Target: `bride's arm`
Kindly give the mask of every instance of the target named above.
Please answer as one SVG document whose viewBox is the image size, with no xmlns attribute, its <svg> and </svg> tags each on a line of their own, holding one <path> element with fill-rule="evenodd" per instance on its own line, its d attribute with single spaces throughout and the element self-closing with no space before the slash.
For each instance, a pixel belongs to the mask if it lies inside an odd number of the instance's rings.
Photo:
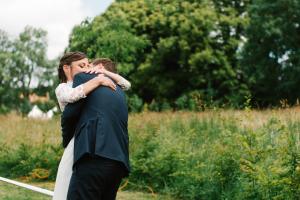
<svg viewBox="0 0 300 200">
<path fill-rule="evenodd" d="M 98 67 L 94 67 L 89 69 L 84 73 L 89 73 L 91 74 L 96 73 L 101 73 L 109 77 L 119 85 L 125 91 L 130 89 L 131 87 L 131 83 L 123 77 L 120 75 L 109 71 L 104 68 L 99 69 Z"/>
<path fill-rule="evenodd" d="M 113 82 L 106 82 L 104 83 L 102 78 L 96 77 L 83 84 L 77 86 L 73 88 L 70 86 L 66 84 L 61 84 L 57 87 L 55 91 L 57 98 L 59 102 L 72 103 L 73 103 L 81 99 L 86 97 L 86 95 L 87 95 L 96 88 L 101 85 L 107 86 L 114 90 L 117 88 Z"/>
<path fill-rule="evenodd" d="M 123 77 L 120 75 L 109 71 L 105 69 L 103 69 L 103 74 L 104 74 L 109 77 L 113 79 L 123 90 L 129 90 L 131 87 L 131 83 Z"/>
</svg>

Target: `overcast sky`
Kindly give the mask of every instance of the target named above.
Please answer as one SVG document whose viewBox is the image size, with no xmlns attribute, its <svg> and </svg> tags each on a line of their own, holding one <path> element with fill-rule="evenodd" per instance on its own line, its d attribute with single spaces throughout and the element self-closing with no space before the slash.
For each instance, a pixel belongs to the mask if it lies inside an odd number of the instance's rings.
<svg viewBox="0 0 300 200">
<path fill-rule="evenodd" d="M 50 59 L 57 57 L 64 49 L 67 45 L 69 35 L 74 25 L 78 24 L 86 18 L 89 17 L 93 17 L 104 12 L 113 1 L 114 0 L 0 0 L 0 29 L 4 30 L 12 37 L 16 37 L 24 28 L 27 25 L 44 29 L 48 32 L 48 50 L 47 54 Z"/>
</svg>

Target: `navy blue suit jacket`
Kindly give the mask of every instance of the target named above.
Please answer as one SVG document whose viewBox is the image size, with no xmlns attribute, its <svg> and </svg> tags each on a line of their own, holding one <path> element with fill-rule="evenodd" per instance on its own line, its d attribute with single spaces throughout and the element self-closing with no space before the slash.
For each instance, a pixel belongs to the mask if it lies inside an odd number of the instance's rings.
<svg viewBox="0 0 300 200">
<path fill-rule="evenodd" d="M 67 105 L 62 115 L 61 119 L 63 142 L 63 146 L 66 147 L 75 133 L 74 150 L 74 164 L 85 154 L 89 154 L 96 155 L 122 162 L 129 173 L 130 169 L 129 160 L 129 152 L 128 148 L 129 144 L 128 131 L 128 112 L 125 95 L 122 89 L 118 85 L 116 92 L 107 87 L 98 87 L 85 98 L 73 103 Z M 74 76 L 73 88 L 88 81 L 97 76 L 84 73 L 80 73 Z"/>
</svg>

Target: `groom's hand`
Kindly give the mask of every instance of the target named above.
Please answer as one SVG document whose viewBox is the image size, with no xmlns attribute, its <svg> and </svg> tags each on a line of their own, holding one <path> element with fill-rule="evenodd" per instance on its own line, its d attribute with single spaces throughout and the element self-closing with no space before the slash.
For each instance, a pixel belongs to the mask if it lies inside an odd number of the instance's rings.
<svg viewBox="0 0 300 200">
<path fill-rule="evenodd" d="M 116 90 L 116 84 L 110 79 L 106 77 L 102 74 L 99 74 L 96 78 L 100 81 L 100 85 L 108 87 L 112 89 L 112 90 Z"/>
</svg>

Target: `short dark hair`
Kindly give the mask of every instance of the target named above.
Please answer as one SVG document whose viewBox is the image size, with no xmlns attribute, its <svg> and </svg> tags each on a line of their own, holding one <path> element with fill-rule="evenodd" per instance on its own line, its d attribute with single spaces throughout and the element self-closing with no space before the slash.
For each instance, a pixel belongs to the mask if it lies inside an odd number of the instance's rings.
<svg viewBox="0 0 300 200">
<path fill-rule="evenodd" d="M 64 72 L 63 67 L 65 65 L 70 65 L 73 63 L 71 62 L 77 61 L 88 57 L 83 53 L 81 52 L 68 52 L 63 55 L 63 56 L 60 60 L 58 70 L 58 76 L 60 83 L 67 82 L 67 78 Z"/>
<path fill-rule="evenodd" d="M 99 64 L 102 64 L 106 70 L 111 71 L 109 72 L 117 73 L 117 68 L 116 63 L 115 63 L 111 60 L 108 58 L 95 58 L 97 59 L 93 60 L 92 64 L 94 65 L 92 66 L 95 66 Z"/>
</svg>

